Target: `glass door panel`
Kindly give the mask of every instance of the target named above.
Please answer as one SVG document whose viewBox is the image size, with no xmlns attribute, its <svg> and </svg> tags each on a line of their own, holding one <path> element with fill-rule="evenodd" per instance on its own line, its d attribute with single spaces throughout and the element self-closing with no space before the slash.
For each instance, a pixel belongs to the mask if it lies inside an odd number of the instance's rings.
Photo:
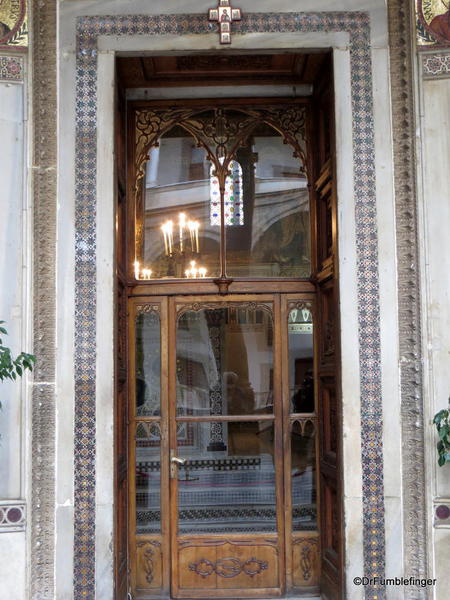
<svg viewBox="0 0 450 600">
<path fill-rule="evenodd" d="M 292 580 L 288 583 L 295 589 L 308 589 L 313 591 L 318 589 L 320 570 L 317 493 L 317 418 L 315 408 L 315 379 L 313 303 L 300 299 L 285 299 L 285 331 L 287 330 L 285 354 L 286 358 L 286 367 L 283 375 L 285 379 L 285 403 L 287 410 L 285 425 L 287 429 L 290 448 L 286 448 L 285 483 L 286 496 L 290 499 L 286 533 L 288 561 L 293 565 L 290 569 Z"/>
<path fill-rule="evenodd" d="M 310 277 L 311 269 L 309 197 L 307 180 L 301 161 L 293 155 L 293 148 L 285 142 L 283 136 L 270 126 L 263 123 L 257 126 L 249 136 L 245 144 L 236 151 L 235 158 L 225 190 L 225 212 L 227 263 L 227 272 L 231 277 L 296 278 Z"/>
<path fill-rule="evenodd" d="M 292 422 L 291 433 L 291 470 L 292 492 L 292 531 L 313 531 L 317 529 L 317 504 L 316 481 L 316 452 L 315 421 L 308 419 L 300 419 Z"/>
<path fill-rule="evenodd" d="M 161 445 L 160 424 L 156 422 L 137 422 L 135 431 L 136 449 L 136 534 L 153 534 L 161 532 L 161 495 L 160 490 L 161 476 Z"/>
<path fill-rule="evenodd" d="M 142 183 L 142 232 L 140 260 L 137 279 L 187 278 L 194 275 L 185 273 L 193 269 L 206 269 L 195 276 L 212 277 L 219 275 L 219 259 L 220 229 L 211 216 L 210 176 L 211 164 L 207 157 L 207 153 L 183 127 L 176 126 L 160 138 L 158 147 L 152 147 L 149 152 L 149 158 L 145 165 L 145 176 Z"/>
<path fill-rule="evenodd" d="M 276 488 L 274 446 L 274 423 L 269 421 L 237 422 L 186 422 L 178 424 L 178 456 L 185 461 L 178 468 L 178 529 L 180 534 L 216 534 L 276 532 Z M 225 449 L 221 451 L 208 451 L 212 436 L 219 431 Z"/>
<path fill-rule="evenodd" d="M 161 376 L 161 344 L 160 315 L 154 310 L 146 312 L 142 312 L 136 315 L 135 334 L 135 407 L 137 417 L 150 416 L 160 416 Z"/>
<path fill-rule="evenodd" d="M 264 306 L 254 307 L 244 304 L 231 307 L 205 308 L 183 312 L 177 322 L 176 388 L 177 402 L 177 416 L 188 415 L 196 416 L 273 414 L 273 318 L 269 308 Z"/>
</svg>

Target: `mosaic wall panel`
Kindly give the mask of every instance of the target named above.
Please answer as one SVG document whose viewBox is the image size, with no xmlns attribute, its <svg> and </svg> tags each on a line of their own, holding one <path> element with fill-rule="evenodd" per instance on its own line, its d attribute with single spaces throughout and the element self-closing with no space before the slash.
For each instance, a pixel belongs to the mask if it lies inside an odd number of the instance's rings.
<svg viewBox="0 0 450 600">
<path fill-rule="evenodd" d="M 422 75 L 424 79 L 434 79 L 450 77 L 450 51 L 440 51 L 442 52 L 424 53 L 421 55 Z"/>
<path fill-rule="evenodd" d="M 0 533 L 11 532 L 15 532 L 25 530 L 26 522 L 26 506 L 24 502 L 12 502 L 2 501 L 0 504 Z"/>
<path fill-rule="evenodd" d="M 0 56 L 0 81 L 11 82 L 23 82 L 24 72 L 24 61 L 23 57 L 19 56 Z"/>
<path fill-rule="evenodd" d="M 74 593 L 76 598 L 95 598 L 95 368 L 96 314 L 95 298 L 92 293 L 96 283 L 96 213 L 97 39 L 99 35 L 204 34 L 214 30 L 216 25 L 208 23 L 204 15 L 125 15 L 119 16 L 80 17 L 77 27 L 76 186 L 76 269 L 75 274 L 77 331 L 75 340 L 76 402 L 75 427 L 75 527 Z M 363 474 L 364 550 L 365 574 L 369 577 L 383 577 L 385 566 L 385 541 L 382 430 L 379 306 L 379 290 L 375 182 L 374 134 L 369 19 L 367 14 L 355 12 L 341 13 L 261 13 L 247 14 L 240 23 L 234 25 L 235 35 L 251 32 L 273 33 L 294 32 L 333 32 L 344 31 L 350 33 L 351 87 L 352 94 L 355 212 L 356 221 L 359 337 L 360 342 L 362 439 L 361 448 Z M 366 599 L 385 598 L 384 590 L 370 585 L 365 590 Z"/>
<path fill-rule="evenodd" d="M 437 528 L 450 529 L 450 499 L 435 499 L 433 503 L 434 515 L 434 527 Z"/>
</svg>

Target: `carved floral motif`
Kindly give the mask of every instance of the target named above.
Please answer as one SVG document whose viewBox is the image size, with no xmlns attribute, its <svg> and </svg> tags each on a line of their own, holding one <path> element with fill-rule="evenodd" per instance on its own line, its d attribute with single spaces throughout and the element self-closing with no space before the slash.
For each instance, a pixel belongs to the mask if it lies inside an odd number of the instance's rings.
<svg viewBox="0 0 450 600">
<path fill-rule="evenodd" d="M 301 545 L 300 558 L 300 565 L 304 581 L 307 582 L 311 579 L 315 563 L 318 557 L 318 539 L 314 537 L 302 537 L 294 540 L 294 545 Z"/>
<path fill-rule="evenodd" d="M 154 562 L 155 552 L 153 547 L 160 547 L 160 542 L 156 541 L 145 540 L 137 543 L 137 548 L 146 548 L 142 551 L 141 555 L 143 559 L 143 566 L 147 583 L 150 584 L 153 582 L 154 576 Z"/>
<path fill-rule="evenodd" d="M 235 557 L 226 557 L 219 560 L 215 563 L 203 557 L 195 563 L 189 563 L 189 570 L 193 571 L 198 575 L 205 578 L 215 573 L 219 576 L 225 578 L 232 578 L 244 573 L 252 578 L 264 570 L 268 569 L 268 563 L 253 557 L 243 562 L 239 559 Z"/>
</svg>

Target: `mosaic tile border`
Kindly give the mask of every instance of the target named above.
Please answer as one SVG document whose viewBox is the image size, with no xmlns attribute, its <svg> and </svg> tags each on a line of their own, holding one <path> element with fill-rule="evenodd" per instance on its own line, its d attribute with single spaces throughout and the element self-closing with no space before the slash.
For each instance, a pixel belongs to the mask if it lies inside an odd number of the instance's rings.
<svg viewBox="0 0 450 600">
<path fill-rule="evenodd" d="M 21 56 L 0 56 L 0 82 L 15 82 L 22 83 L 24 78 L 24 58 Z"/>
<path fill-rule="evenodd" d="M 135 15 L 80 17 L 77 24 L 76 181 L 76 246 L 75 287 L 77 323 L 75 345 L 75 518 L 74 594 L 78 598 L 95 598 L 95 376 L 96 306 L 92 292 L 96 283 L 96 208 L 97 40 L 99 35 L 204 34 L 212 30 L 204 15 Z M 385 568 L 385 530 L 382 431 L 378 256 L 376 210 L 374 135 L 369 16 L 362 12 L 324 13 L 261 13 L 247 14 L 234 30 L 235 35 L 248 32 L 274 33 L 293 32 L 348 32 L 350 37 L 351 83 L 352 93 L 355 209 L 357 246 L 358 315 L 360 348 L 359 355 L 361 371 L 361 404 L 363 491 L 364 561 L 365 575 L 383 577 Z M 365 597 L 383 599 L 386 593 L 380 586 L 365 587 Z"/>
<path fill-rule="evenodd" d="M 25 501 L 8 501 L 0 502 L 0 533 L 12 532 L 16 532 L 25 530 L 26 524 L 26 506 Z"/>
<path fill-rule="evenodd" d="M 450 77 L 450 50 L 446 51 L 429 53 L 421 53 L 420 57 L 422 69 L 421 68 L 423 79 L 431 79 L 446 78 Z"/>
</svg>

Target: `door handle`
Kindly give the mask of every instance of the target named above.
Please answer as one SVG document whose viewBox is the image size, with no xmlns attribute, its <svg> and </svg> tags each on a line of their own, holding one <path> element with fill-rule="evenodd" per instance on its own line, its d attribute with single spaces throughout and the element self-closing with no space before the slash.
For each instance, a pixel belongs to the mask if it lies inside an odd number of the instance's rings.
<svg viewBox="0 0 450 600">
<path fill-rule="evenodd" d="M 170 477 L 173 479 L 177 479 L 178 475 L 178 466 L 184 465 L 186 463 L 186 459 L 180 458 L 174 455 L 174 450 L 171 450 L 170 455 Z"/>
</svg>

